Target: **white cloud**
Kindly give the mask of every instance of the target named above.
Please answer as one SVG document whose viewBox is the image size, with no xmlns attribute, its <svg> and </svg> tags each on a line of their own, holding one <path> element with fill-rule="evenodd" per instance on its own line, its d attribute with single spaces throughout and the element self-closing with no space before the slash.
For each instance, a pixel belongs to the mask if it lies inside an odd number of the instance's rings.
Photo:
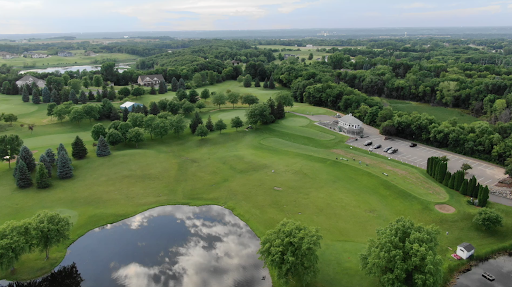
<svg viewBox="0 0 512 287">
<path fill-rule="evenodd" d="M 425 8 L 434 8 L 435 6 L 435 5 L 423 3 L 421 2 L 415 2 L 415 3 L 400 5 L 396 6 L 397 8 L 408 9 Z"/>
<path fill-rule="evenodd" d="M 463 17 L 476 15 L 487 14 L 493 14 L 498 13 L 502 11 L 502 7 L 499 5 L 494 5 L 490 6 L 473 8 L 446 10 L 434 11 L 428 12 L 408 13 L 402 14 L 407 17 L 422 18 L 434 18 L 457 17 Z"/>
</svg>

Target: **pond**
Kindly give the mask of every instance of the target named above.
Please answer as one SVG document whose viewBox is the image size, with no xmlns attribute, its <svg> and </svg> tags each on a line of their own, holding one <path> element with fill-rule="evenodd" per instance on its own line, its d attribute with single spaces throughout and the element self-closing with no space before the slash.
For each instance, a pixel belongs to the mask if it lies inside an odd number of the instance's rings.
<svg viewBox="0 0 512 287">
<path fill-rule="evenodd" d="M 506 287 L 512 286 L 511 282 L 512 280 L 512 257 L 504 256 L 484 262 L 473 267 L 471 271 L 460 275 L 457 281 L 455 286 L 460 287 L 484 287 L 488 286 L 499 287 Z M 482 272 L 487 272 L 495 277 L 495 281 L 489 281 L 482 276 Z"/>
<path fill-rule="evenodd" d="M 246 224 L 227 209 L 217 206 L 192 207 L 188 206 L 165 206 L 152 209 L 122 221 L 92 230 L 80 238 L 69 247 L 66 256 L 59 266 L 66 266 L 75 263 L 84 281 L 81 286 L 142 286 L 231 287 L 272 287 L 272 282 L 267 268 L 263 268 L 263 262 L 258 259 L 259 239 Z"/>
<path fill-rule="evenodd" d="M 97 65 L 86 65 L 84 66 L 78 66 L 58 67 L 54 67 L 42 69 L 37 69 L 23 70 L 19 72 L 19 74 L 23 74 L 27 72 L 47 73 L 54 72 L 59 71 L 57 72 L 63 73 L 67 71 L 78 71 L 76 70 L 84 71 L 82 70 L 91 71 L 100 70 L 101 66 Z M 130 67 L 124 64 L 120 64 L 122 65 L 116 65 L 116 68 L 121 72 L 129 68 Z"/>
</svg>

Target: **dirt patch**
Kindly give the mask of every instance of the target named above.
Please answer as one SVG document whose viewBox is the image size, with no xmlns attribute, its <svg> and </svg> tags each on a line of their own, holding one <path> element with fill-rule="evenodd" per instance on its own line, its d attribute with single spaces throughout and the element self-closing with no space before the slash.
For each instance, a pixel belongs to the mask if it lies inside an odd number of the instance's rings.
<svg viewBox="0 0 512 287">
<path fill-rule="evenodd" d="M 439 204 L 441 205 L 435 205 L 435 207 L 439 212 L 446 213 L 453 213 L 457 210 L 456 209 L 449 205 L 443 204 Z"/>
<path fill-rule="evenodd" d="M 282 188 L 278 187 L 274 187 L 275 190 L 282 190 Z"/>
</svg>

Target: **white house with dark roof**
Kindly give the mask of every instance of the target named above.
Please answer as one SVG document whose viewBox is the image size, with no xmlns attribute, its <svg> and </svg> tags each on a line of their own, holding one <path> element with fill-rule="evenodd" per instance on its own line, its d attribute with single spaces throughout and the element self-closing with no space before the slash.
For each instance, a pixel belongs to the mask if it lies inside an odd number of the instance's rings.
<svg viewBox="0 0 512 287">
<path fill-rule="evenodd" d="M 356 118 L 351 114 L 341 117 L 338 121 L 338 127 L 339 131 L 344 133 L 348 135 L 353 135 L 358 136 L 362 135 L 364 131 L 363 122 Z"/>
<path fill-rule="evenodd" d="M 473 245 L 469 243 L 463 243 L 459 245 L 458 244 L 456 254 L 462 258 L 462 259 L 466 259 L 473 255 L 475 251 L 475 249 Z"/>
<path fill-rule="evenodd" d="M 17 83 L 18 87 L 21 87 L 26 84 L 31 85 L 35 82 L 38 87 L 43 89 L 46 84 L 46 81 L 39 79 L 29 75 L 28 75 L 26 76 L 25 76 L 16 82 L 16 85 Z"/>
<path fill-rule="evenodd" d="M 160 82 L 164 82 L 165 80 L 161 74 L 156 74 L 158 75 L 142 75 L 138 77 L 138 84 L 142 86 L 151 86 L 152 83 L 154 86 L 158 86 Z"/>
</svg>

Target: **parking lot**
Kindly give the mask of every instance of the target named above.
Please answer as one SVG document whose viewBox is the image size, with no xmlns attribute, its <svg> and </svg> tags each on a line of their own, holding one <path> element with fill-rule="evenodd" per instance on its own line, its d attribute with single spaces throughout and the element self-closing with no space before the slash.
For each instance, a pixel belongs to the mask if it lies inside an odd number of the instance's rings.
<svg viewBox="0 0 512 287">
<path fill-rule="evenodd" d="M 368 137 L 364 138 L 360 138 L 356 141 L 352 140 L 347 143 L 353 146 L 367 150 L 377 144 L 382 144 L 381 148 L 372 150 L 372 152 L 378 153 L 387 157 L 425 169 L 429 157 L 436 156 L 438 157 L 445 156 L 449 157 L 448 166 L 448 170 L 452 173 L 459 169 L 463 163 L 468 163 L 473 167 L 468 173 L 468 177 L 475 176 L 480 183 L 484 185 L 495 185 L 500 179 L 504 177 L 504 170 L 499 167 L 477 160 L 441 150 L 419 144 L 415 147 L 409 147 L 411 142 L 399 139 L 394 139 L 384 140 L 384 136 L 378 135 L 368 133 Z M 387 147 L 399 148 L 397 152 L 393 154 L 389 154 L 383 151 Z M 373 141 L 371 146 L 364 146 L 364 143 L 369 140 Z"/>
</svg>

